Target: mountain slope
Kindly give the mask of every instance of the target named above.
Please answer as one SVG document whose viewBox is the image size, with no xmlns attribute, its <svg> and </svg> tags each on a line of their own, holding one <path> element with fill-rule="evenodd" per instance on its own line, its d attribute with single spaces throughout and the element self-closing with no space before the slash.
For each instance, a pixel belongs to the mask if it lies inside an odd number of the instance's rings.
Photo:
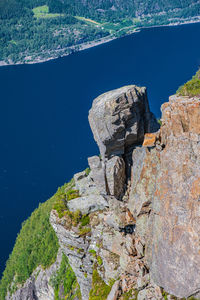
<svg viewBox="0 0 200 300">
<path fill-rule="evenodd" d="M 18 0 L 1 0 L 0 5 L 0 62 L 5 64 L 35 62 L 44 61 L 48 59 L 66 55 L 70 53 L 86 46 L 93 46 L 88 44 L 97 40 L 103 42 L 109 38 L 119 37 L 132 32 L 138 28 L 146 26 L 160 25 L 172 23 L 181 23 L 191 21 L 198 21 L 200 14 L 200 0 L 166 0 L 160 1 L 156 0 L 152 1 L 148 0 L 121 1 L 117 0 L 84 0 L 80 1 L 76 0 Z"/>
</svg>

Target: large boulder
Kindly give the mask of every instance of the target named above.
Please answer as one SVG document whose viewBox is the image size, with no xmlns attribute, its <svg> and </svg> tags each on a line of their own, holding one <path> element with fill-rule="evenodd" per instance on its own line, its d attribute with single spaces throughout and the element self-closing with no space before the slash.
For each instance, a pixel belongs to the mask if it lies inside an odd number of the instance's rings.
<svg viewBox="0 0 200 300">
<path fill-rule="evenodd" d="M 123 155 L 126 149 L 135 144 L 139 144 L 143 142 L 145 132 L 157 131 L 159 127 L 154 117 L 150 111 L 147 96 L 146 87 L 137 87 L 134 85 L 130 85 L 105 93 L 94 100 L 92 107 L 89 113 L 89 122 L 95 139 L 99 147 L 103 159 L 115 155 Z"/>
<path fill-rule="evenodd" d="M 90 195 L 70 200 L 67 205 L 70 211 L 74 212 L 78 210 L 80 210 L 82 214 L 88 214 L 96 211 L 106 209 L 104 208 L 108 207 L 108 202 L 100 195 L 94 195 L 92 194 Z"/>
</svg>

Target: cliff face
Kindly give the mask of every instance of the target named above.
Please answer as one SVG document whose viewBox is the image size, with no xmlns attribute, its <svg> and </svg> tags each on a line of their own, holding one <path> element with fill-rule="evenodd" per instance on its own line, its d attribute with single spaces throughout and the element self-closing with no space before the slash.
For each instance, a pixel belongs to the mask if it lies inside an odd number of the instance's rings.
<svg viewBox="0 0 200 300">
<path fill-rule="evenodd" d="M 44 271 L 42 267 L 37 267 L 30 277 L 21 288 L 19 287 L 15 293 L 11 294 L 10 295 L 9 291 L 6 297 L 6 300 L 38 300 L 36 299 L 43 300 L 54 300 L 54 290 L 50 283 L 50 279 L 54 273 L 58 270 L 59 267 L 61 262 L 62 254 L 61 250 L 59 250 L 58 253 L 57 258 L 54 264 L 52 264 L 49 268 L 45 270 Z"/>
<path fill-rule="evenodd" d="M 149 252 L 150 270 L 152 277 L 157 284 L 163 287 L 169 292 L 180 297 L 187 297 L 200 290 L 200 247 L 199 243 L 200 223 L 200 136 L 200 99 L 194 99 L 180 98 L 175 96 L 170 98 L 169 103 L 162 104 L 162 111 L 163 125 L 160 131 L 160 135 L 161 143 L 166 147 L 159 153 L 160 163 L 159 171 L 157 175 L 156 186 L 153 197 L 151 219 L 151 241 L 148 251 Z"/>
<path fill-rule="evenodd" d="M 137 289 L 138 299 L 163 299 L 166 292 L 177 297 L 188 297 L 192 295 L 198 296 L 200 288 L 200 258 L 199 237 L 200 163 L 200 99 L 172 96 L 168 102 L 162 105 L 162 125 L 159 131 L 155 119 L 149 110 L 145 88 L 138 88 L 134 86 L 129 86 L 105 94 L 95 99 L 89 114 L 90 124 L 101 153 L 101 159 L 97 157 L 89 158 L 91 172 L 87 177 L 85 173 L 75 175 L 76 188 L 80 191 L 81 197 L 68 202 L 68 208 L 74 211 L 78 208 L 84 214 L 90 214 L 90 230 L 83 238 L 78 235 L 75 228 L 67 230 L 58 218 L 54 210 L 51 215 L 51 222 L 59 238 L 62 248 L 69 257 L 71 265 L 77 276 L 82 293 L 83 299 L 92 299 L 92 275 L 95 267 L 105 283 L 109 284 L 111 279 L 117 280 L 107 299 L 120 299 L 123 293 L 130 291 L 133 295 Z M 75 251 L 70 250 L 71 246 L 76 247 Z M 82 249 L 81 255 L 76 253 Z"/>
<path fill-rule="evenodd" d="M 200 300 L 200 246 L 199 242 L 200 218 L 200 98 L 194 98 L 171 96 L 169 102 L 162 105 L 162 124 L 160 129 L 152 113 L 150 112 L 145 88 L 139 88 L 135 86 L 128 86 L 102 95 L 95 100 L 89 113 L 89 121 L 101 155 L 88 158 L 90 173 L 86 171 L 74 175 L 75 189 L 79 191 L 78 197 L 66 202 L 66 212 L 60 216 L 58 211 L 52 209 L 50 221 L 59 240 L 60 248 L 67 256 L 79 284 L 83 300 L 152 299 L 176 299 L 192 296 Z M 19 296 L 7 299 L 47 299 L 41 296 L 31 298 Z M 39 289 L 36 285 L 36 296 Z"/>
</svg>

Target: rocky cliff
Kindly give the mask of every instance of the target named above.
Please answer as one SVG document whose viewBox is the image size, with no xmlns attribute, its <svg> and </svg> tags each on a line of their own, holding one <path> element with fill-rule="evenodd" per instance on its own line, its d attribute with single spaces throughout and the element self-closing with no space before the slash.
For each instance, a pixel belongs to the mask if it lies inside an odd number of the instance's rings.
<svg viewBox="0 0 200 300">
<path fill-rule="evenodd" d="M 170 97 L 169 102 L 162 105 L 162 124 L 160 129 L 154 115 L 150 112 L 145 88 L 139 88 L 135 86 L 127 86 L 102 95 L 95 99 L 89 114 L 89 122 L 101 155 L 88 158 L 90 172 L 87 170 L 74 175 L 74 186 L 68 195 L 63 201 L 65 207 L 62 212 L 55 206 L 50 215 L 50 221 L 59 240 L 60 250 L 66 255 L 79 283 L 81 294 L 83 300 L 156 299 L 175 299 L 186 298 L 192 296 L 200 300 L 200 245 L 199 241 L 200 225 L 200 97 L 191 98 L 174 96 Z M 47 299 L 38 295 L 37 283 L 35 297 L 21 296 L 7 299 Z M 48 290 L 49 296 L 52 291 Z"/>
</svg>

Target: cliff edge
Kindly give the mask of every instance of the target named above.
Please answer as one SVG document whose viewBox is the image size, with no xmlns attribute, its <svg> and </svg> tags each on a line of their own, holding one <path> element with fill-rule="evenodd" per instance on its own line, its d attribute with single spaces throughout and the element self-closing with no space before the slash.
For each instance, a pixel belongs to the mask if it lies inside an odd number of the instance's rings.
<svg viewBox="0 0 200 300">
<path fill-rule="evenodd" d="M 104 94 L 95 99 L 89 114 L 89 122 L 101 155 L 88 158 L 89 169 L 74 175 L 73 182 L 63 195 L 54 205 L 50 215 L 50 222 L 58 238 L 60 248 L 57 260 L 55 264 L 59 264 L 61 251 L 66 255 L 80 287 L 81 295 L 69 299 L 97 300 L 150 299 L 178 299 L 192 297 L 200 300 L 200 245 L 199 241 L 200 227 L 200 97 L 194 97 L 174 96 L 170 97 L 169 102 L 162 105 L 161 128 L 149 109 L 146 89 L 131 85 Z M 19 299 L 47 299 L 40 297 L 37 288 L 31 298 L 26 295 Z M 65 299 L 62 288 L 59 289 L 57 299 Z M 53 300 L 55 296 L 52 291 L 47 293 L 49 300 Z M 9 299 L 17 299 L 14 294 Z"/>
</svg>

